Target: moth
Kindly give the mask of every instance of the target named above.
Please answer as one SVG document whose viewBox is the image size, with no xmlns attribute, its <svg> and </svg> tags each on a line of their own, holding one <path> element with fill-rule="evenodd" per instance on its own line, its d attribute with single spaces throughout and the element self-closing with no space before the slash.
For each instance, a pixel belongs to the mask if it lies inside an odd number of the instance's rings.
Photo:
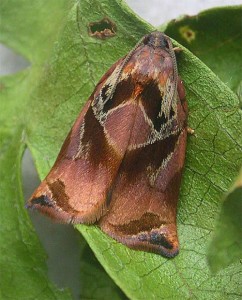
<svg viewBox="0 0 242 300">
<path fill-rule="evenodd" d="M 178 75 L 175 51 L 180 49 L 174 48 L 169 37 L 158 31 L 145 35 L 138 43 L 131 52 L 116 62 L 100 80 L 75 122 L 62 147 L 54 165 L 47 176 L 36 190 L 28 202 L 27 207 L 36 209 L 59 222 L 75 224 L 80 223 L 90 224 L 97 223 L 103 231 L 116 240 L 131 248 L 159 254 L 170 258 L 176 256 L 179 251 L 179 246 L 176 223 L 176 215 L 182 172 L 185 156 L 187 133 L 187 105 L 183 83 Z"/>
</svg>

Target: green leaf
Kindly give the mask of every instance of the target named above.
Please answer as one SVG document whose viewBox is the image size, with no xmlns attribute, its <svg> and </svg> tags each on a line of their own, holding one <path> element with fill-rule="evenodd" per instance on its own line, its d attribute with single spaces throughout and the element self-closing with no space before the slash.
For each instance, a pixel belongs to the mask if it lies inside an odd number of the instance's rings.
<svg viewBox="0 0 242 300">
<path fill-rule="evenodd" d="M 223 203 L 217 226 L 214 233 L 214 237 L 210 246 L 209 251 L 209 262 L 212 269 L 215 272 L 232 264 L 241 259 L 242 247 L 242 228 L 241 224 L 242 202 L 242 169 L 240 175 L 235 185 L 226 197 Z"/>
<path fill-rule="evenodd" d="M 53 47 L 53 42 L 56 38 L 56 30 L 65 16 L 64 1 L 59 1 L 59 5 L 55 5 L 56 1 L 49 1 L 49 6 L 42 2 L 18 1 L 1 1 L 1 41 L 26 57 L 32 63 L 32 67 L 11 76 L 7 76 L 0 79 L 1 106 L 0 119 L 0 187 L 1 194 L 0 205 L 1 222 L 0 231 L 0 299 L 38 299 L 42 300 L 61 299 L 71 299 L 70 293 L 66 290 L 59 291 L 48 279 L 45 255 L 34 231 L 23 202 L 21 175 L 21 160 L 25 145 L 25 129 L 28 121 L 25 115 L 30 99 L 30 92 L 36 84 L 41 69 L 36 65 L 43 62 L 43 58 L 51 47 Z M 49 7 L 57 11 L 56 18 L 50 22 Z"/>
<path fill-rule="evenodd" d="M 242 15 L 242 6 L 232 6 L 225 8 L 217 8 L 206 10 L 195 16 L 185 16 L 180 19 L 170 22 L 166 28 L 165 32 L 170 36 L 183 45 L 199 58 L 225 83 L 235 92 L 237 92 L 242 81 L 241 81 L 242 59 L 241 61 L 242 51 L 241 45 L 242 37 L 241 23 Z"/>
<path fill-rule="evenodd" d="M 128 299 L 111 279 L 107 274 L 103 268 L 94 255 L 87 243 L 84 244 L 82 252 L 81 261 L 81 283 L 82 287 L 81 292 L 80 299 L 86 299 L 105 300 L 109 299 L 116 300 L 126 300 Z"/>
<path fill-rule="evenodd" d="M 9 247 L 17 252 L 20 247 L 26 248 L 25 240 L 32 231 L 31 225 L 20 196 L 20 184 L 14 199 L 9 181 L 19 174 L 21 153 L 26 142 L 32 153 L 41 178 L 45 176 L 54 162 L 63 141 L 83 104 L 90 94 L 101 75 L 119 58 L 127 53 L 144 34 L 154 29 L 139 19 L 128 9 L 121 0 L 111 1 L 84 0 L 77 3 L 70 1 L 53 1 L 48 2 L 26 0 L 21 2 L 4 2 L 3 41 L 24 55 L 32 63 L 32 67 L 16 75 L 2 79 L 2 99 L 4 99 L 4 111 L 1 115 L 1 130 L 6 150 L 10 139 L 16 152 L 11 156 L 16 160 L 11 162 L 6 151 L 1 152 L 1 160 L 9 162 L 14 165 L 14 169 L 3 163 L 1 185 L 5 187 L 5 193 L 0 202 L 10 207 L 1 211 L 5 232 L 14 232 L 20 229 L 8 225 L 15 220 L 20 220 L 25 230 L 19 244 Z M 241 152 L 242 144 L 242 136 L 238 135 L 242 124 L 242 114 L 238 107 L 238 97 L 218 77 L 197 58 L 185 49 L 178 57 L 178 68 L 186 88 L 189 107 L 189 126 L 195 129 L 196 135 L 189 137 L 186 162 L 178 212 L 178 226 L 181 248 L 180 254 L 174 259 L 169 260 L 154 254 L 131 250 L 108 237 L 95 226 L 77 226 L 88 242 L 100 262 L 111 277 L 131 299 L 192 299 L 236 299 L 241 293 L 239 286 L 241 267 L 238 261 L 214 275 L 210 271 L 207 259 L 207 248 L 210 242 L 220 208 L 220 200 L 231 184 L 242 162 Z M 30 254 L 27 258 L 25 251 L 20 257 L 10 253 L 8 259 L 14 263 L 9 267 L 5 262 L 6 256 L 1 262 L 9 277 L 24 295 L 15 272 L 15 266 L 20 264 L 31 267 L 36 274 L 44 276 L 37 287 L 48 283 L 48 289 L 40 289 L 37 294 L 40 299 L 52 299 L 50 295 L 44 296 L 43 291 L 52 295 L 59 292 L 48 282 L 43 261 L 42 251 L 37 241 L 31 238 L 28 247 Z M 103 40 L 99 40 L 89 36 L 87 29 L 89 22 L 98 21 L 107 16 L 117 25 L 117 36 Z M 26 278 L 29 298 L 36 298 L 35 289 L 31 289 L 32 277 Z M 11 234 L 1 236 L 1 246 L 17 239 Z M 5 293 L 11 293 L 10 286 L 5 284 L 7 278 L 3 271 L 4 281 L 1 280 Z M 18 29 L 12 15 L 12 5 L 17 23 L 21 21 L 21 37 L 17 35 Z M 57 10 L 58 14 L 53 18 L 49 12 Z M 15 208 L 16 204 L 23 212 L 23 216 Z M 6 167 L 9 174 L 5 179 Z M 29 20 L 24 14 L 31 15 Z M 18 134 L 16 139 L 16 127 Z"/>
<path fill-rule="evenodd" d="M 38 0 L 33 3 L 23 0 L 14 1 L 1 0 L 1 41 L 23 55 L 33 64 L 43 64 L 44 59 L 49 55 L 49 52 L 52 48 L 62 24 L 65 23 L 65 19 L 68 11 L 75 1 L 61 0 L 56 1 L 52 0 L 48 1 L 48 5 L 45 1 Z"/>
<path fill-rule="evenodd" d="M 47 269 L 44 263 L 46 257 L 43 252 L 31 225 L 24 206 L 21 184 L 20 174 L 21 166 L 21 157 L 24 149 L 23 138 L 23 129 L 21 126 L 12 130 L 0 128 L 1 139 L 0 144 L 0 177 L 1 205 L 0 250 L 0 299 L 37 299 L 41 300 L 62 299 L 70 299 L 70 294 L 66 291 L 60 292 L 48 281 L 47 274 Z"/>
</svg>

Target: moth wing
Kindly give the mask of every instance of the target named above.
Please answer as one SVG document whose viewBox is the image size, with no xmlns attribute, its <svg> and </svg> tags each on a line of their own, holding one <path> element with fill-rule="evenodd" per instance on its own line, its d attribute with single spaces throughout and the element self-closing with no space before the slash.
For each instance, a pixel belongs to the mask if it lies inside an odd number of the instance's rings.
<svg viewBox="0 0 242 300">
<path fill-rule="evenodd" d="M 112 200 L 107 214 L 100 219 L 99 223 L 102 230 L 118 241 L 132 248 L 156 253 L 168 257 L 173 257 L 179 253 L 179 244 L 177 235 L 176 220 L 176 210 L 179 193 L 179 189 L 185 156 L 186 139 L 187 135 L 184 121 L 187 113 L 186 108 L 186 101 L 183 101 L 183 105 L 178 104 L 178 110 L 184 126 L 182 130 L 145 145 L 136 147 L 129 147 L 121 166 L 112 193 Z M 144 113 L 144 119 L 139 121 L 142 125 L 138 124 L 139 132 L 134 128 L 133 138 L 137 144 L 137 136 L 149 136 L 146 124 L 149 118 Z"/>
<path fill-rule="evenodd" d="M 105 93 L 112 84 L 112 80 L 114 80 L 116 75 L 114 74 L 118 69 L 123 59 L 114 64 L 111 68 L 100 81 L 90 98 L 78 117 L 64 143 L 53 167 L 47 176 L 34 193 L 28 202 L 27 207 L 31 208 L 35 208 L 58 221 L 70 223 L 92 223 L 99 219 L 106 209 L 106 205 L 112 184 L 122 160 L 128 144 L 130 126 L 133 118 L 132 112 L 126 112 L 125 127 L 117 119 L 115 123 L 115 120 L 118 109 L 112 114 L 108 113 L 104 121 L 101 120 L 102 114 L 96 110 L 105 101 L 107 97 Z M 128 100 L 132 91 L 132 86 L 127 91 L 125 95 L 121 95 L 116 92 L 113 101 L 106 101 L 108 106 L 108 110 L 112 110 L 112 103 L 121 102 L 125 99 Z M 117 143 L 122 142 L 122 149 L 120 152 Z M 114 138 L 119 131 L 119 140 Z M 115 88 L 119 91 L 119 85 Z M 104 111 L 105 107 L 101 110 Z"/>
</svg>

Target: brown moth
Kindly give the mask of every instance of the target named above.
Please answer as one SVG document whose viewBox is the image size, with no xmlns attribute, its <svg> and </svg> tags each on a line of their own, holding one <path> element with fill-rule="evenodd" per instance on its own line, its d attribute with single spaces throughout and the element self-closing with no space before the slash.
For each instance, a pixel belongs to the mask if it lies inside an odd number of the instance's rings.
<svg viewBox="0 0 242 300">
<path fill-rule="evenodd" d="M 184 163 L 187 134 L 187 107 L 184 88 L 178 74 L 176 60 L 174 51 L 179 49 L 173 48 L 171 40 L 161 32 L 154 32 L 143 37 L 133 50 L 114 64 L 101 79 L 75 122 L 62 147 L 54 165 L 47 176 L 36 190 L 28 202 L 28 207 L 37 209 L 41 212 L 60 222 L 73 224 L 82 223 L 88 224 L 97 223 L 103 231 L 116 240 L 134 249 L 157 253 L 166 257 L 174 257 L 179 251 L 176 222 L 176 214 L 182 171 Z"/>
</svg>

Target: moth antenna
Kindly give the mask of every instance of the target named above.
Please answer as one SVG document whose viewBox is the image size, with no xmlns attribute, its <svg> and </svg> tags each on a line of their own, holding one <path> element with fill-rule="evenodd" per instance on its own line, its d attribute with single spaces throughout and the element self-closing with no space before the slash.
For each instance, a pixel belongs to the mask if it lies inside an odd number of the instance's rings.
<svg viewBox="0 0 242 300">
<path fill-rule="evenodd" d="M 125 66 L 128 62 L 133 54 L 137 49 L 143 42 L 144 40 L 149 34 L 147 34 L 139 40 L 139 41 L 135 46 L 126 56 L 120 67 L 119 71 L 117 75 L 117 77 L 113 85 L 109 95 L 107 99 L 106 98 L 106 102 L 110 99 L 111 99 L 116 89 L 116 88 L 121 76 L 121 74 Z"/>
<path fill-rule="evenodd" d="M 173 70 L 174 84 L 172 89 L 170 98 L 171 100 L 169 104 L 169 108 L 171 105 L 171 101 L 172 103 L 173 97 L 174 97 L 177 90 L 178 75 L 178 71 L 176 59 L 175 52 L 171 41 L 169 37 L 165 35 L 163 35 L 167 38 L 167 42 L 169 47 L 169 53 L 170 53 L 173 64 Z"/>
</svg>

